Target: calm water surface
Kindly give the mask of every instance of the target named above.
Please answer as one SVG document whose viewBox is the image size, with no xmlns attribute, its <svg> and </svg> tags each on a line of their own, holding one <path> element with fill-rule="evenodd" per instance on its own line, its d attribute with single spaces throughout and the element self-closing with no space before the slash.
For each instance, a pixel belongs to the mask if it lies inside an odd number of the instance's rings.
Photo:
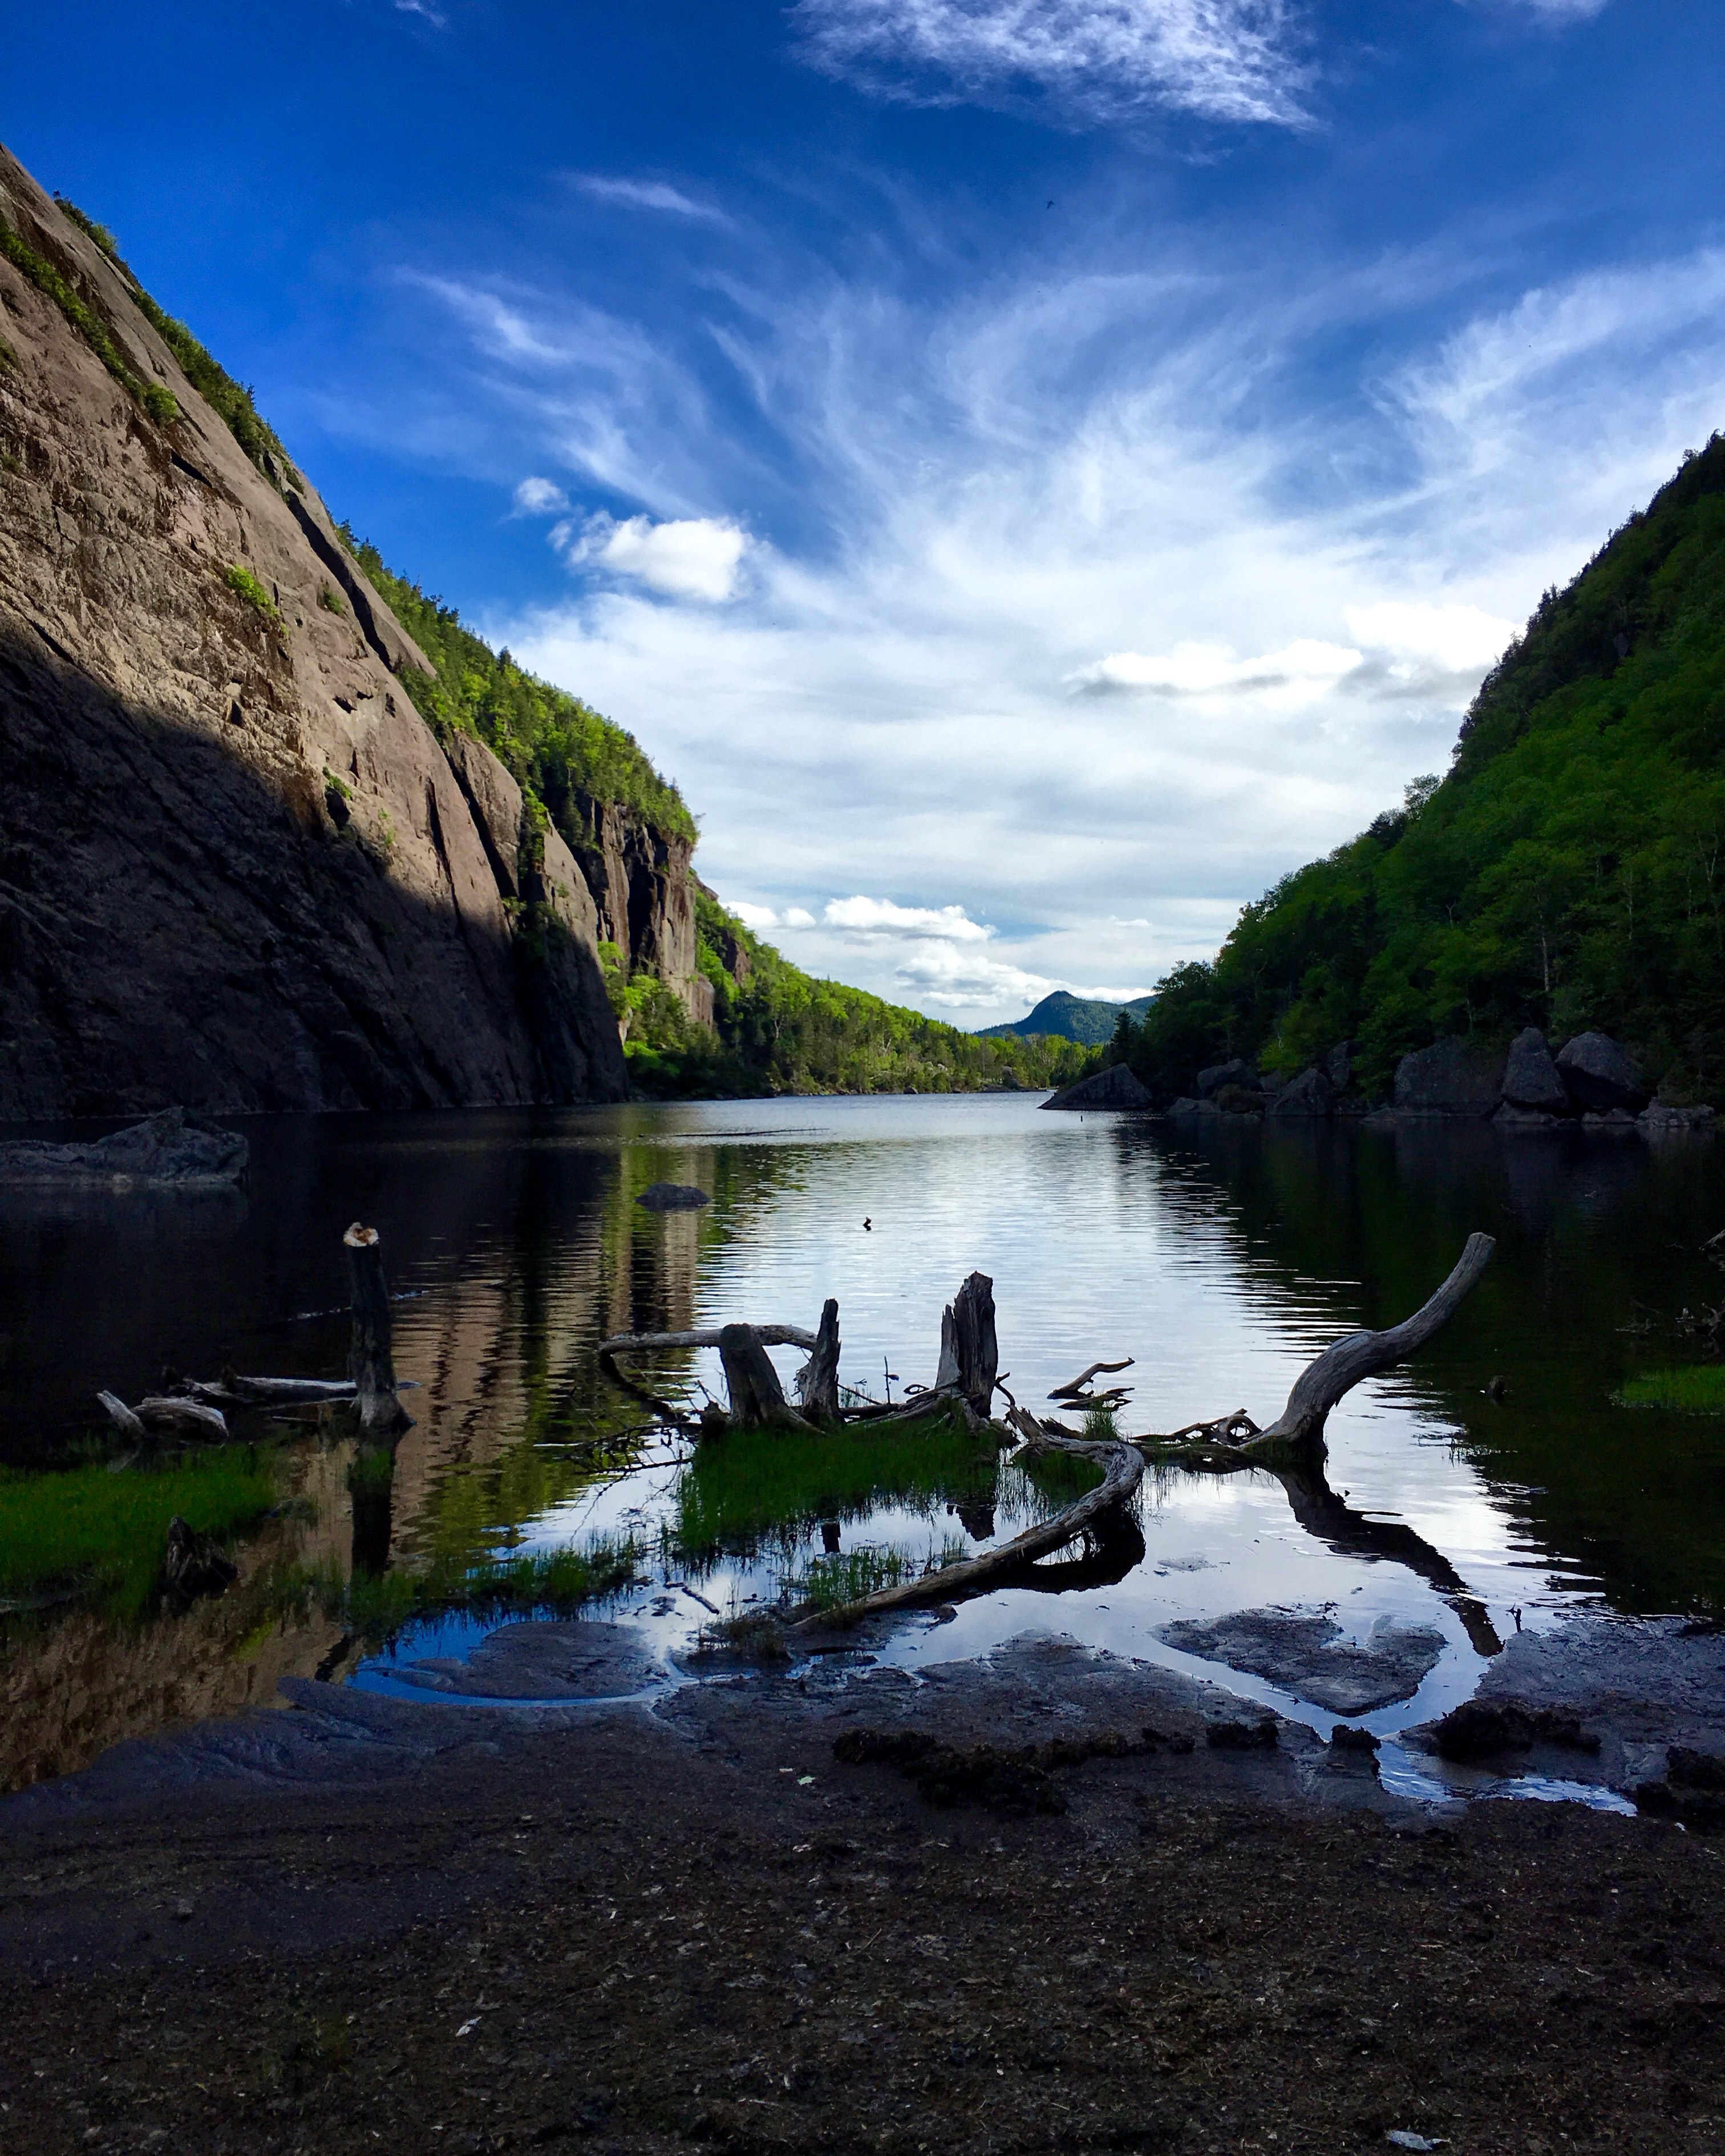
<svg viewBox="0 0 1725 2156">
<path fill-rule="evenodd" d="M 0 1783 L 64 1770 L 120 1735 L 272 1697 L 288 1671 L 403 1690 L 402 1667 L 475 1635 L 465 1620 L 414 1626 L 380 1657 L 326 1616 L 264 1591 L 295 1569 L 382 1573 L 632 1535 L 649 1584 L 623 1599 L 619 1614 L 670 1649 L 720 1611 L 775 1599 L 833 1545 L 937 1560 L 1009 1533 L 1049 1503 L 1009 1464 L 843 1501 L 765 1489 L 757 1516 L 695 1534 L 717 1501 L 698 1468 L 629 1435 L 644 1418 L 595 1371 L 593 1346 L 610 1332 L 716 1326 L 732 1317 L 814 1325 L 824 1296 L 839 1300 L 845 1382 L 873 1396 L 933 1378 L 941 1308 L 973 1268 L 993 1278 L 1003 1369 L 1017 1399 L 1033 1406 L 1092 1360 L 1134 1358 L 1125 1429 L 1162 1430 L 1240 1406 L 1267 1422 L 1306 1359 L 1340 1332 L 1404 1317 L 1447 1271 L 1471 1229 L 1498 1237 L 1497 1259 L 1467 1306 L 1413 1365 L 1360 1389 L 1331 1419 L 1327 1487 L 1291 1487 L 1269 1473 L 1146 1480 L 1142 1558 L 1121 1578 L 982 1597 L 942 1626 L 916 1619 L 886 1652 L 905 1663 L 971 1654 L 1039 1628 L 1198 1671 L 1327 1729 L 1332 1717 L 1256 1680 L 1181 1656 L 1155 1636 L 1169 1620 L 1271 1606 L 1330 1610 L 1353 1638 L 1389 1620 L 1437 1626 L 1450 1646 L 1414 1701 L 1364 1718 L 1390 1732 L 1467 1695 L 1501 1636 L 1586 1604 L 1632 1615 L 1725 1604 L 1725 1426 L 1610 1405 L 1625 1374 L 1694 1357 L 1668 1321 L 1725 1291 L 1700 1245 L 1725 1224 L 1725 1172 L 1712 1141 L 1504 1140 L 1484 1126 L 1383 1134 L 1348 1128 L 1187 1130 L 1114 1116 L 1045 1115 L 1029 1098 L 958 1096 L 250 1122 L 252 1183 L 234 1199 L 0 1199 L 0 1460 L 19 1471 L 64 1463 L 95 1432 L 97 1386 L 137 1399 L 163 1368 L 338 1374 L 347 1348 L 341 1230 L 357 1217 L 380 1226 L 398 1306 L 397 1359 L 414 1416 L 382 1502 L 348 1494 L 349 1450 L 326 1432 L 290 1438 L 291 1506 L 245 1544 L 241 1587 L 181 1619 L 120 1624 L 74 1606 L 12 1625 L 0 1650 L 7 1725 Z M 633 1200 L 655 1180 L 698 1183 L 714 1201 L 701 1213 L 654 1216 Z M 680 1355 L 656 1366 L 661 1390 L 722 1392 L 715 1356 Z M 625 1440 L 602 1471 L 588 1447 L 603 1434 Z M 1373 1523 L 1414 1531 L 1388 1556 Z"/>
</svg>

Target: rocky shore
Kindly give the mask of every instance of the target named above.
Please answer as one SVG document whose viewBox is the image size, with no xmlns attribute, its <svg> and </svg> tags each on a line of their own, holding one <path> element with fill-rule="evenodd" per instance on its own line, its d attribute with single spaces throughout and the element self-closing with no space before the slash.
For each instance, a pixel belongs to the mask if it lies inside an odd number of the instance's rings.
<svg viewBox="0 0 1725 2156">
<path fill-rule="evenodd" d="M 1370 1758 L 1168 1671 L 1043 1640 L 911 1676 L 853 1646 L 776 1674 L 738 1669 L 624 1707 L 415 1704 L 308 1683 L 289 1714 L 255 1715 L 121 1748 L 91 1770 L 0 1807 L 11 1860 L 0 1894 L 0 2102 L 7 2145 L 35 2150 L 504 2150 L 568 2144 L 597 2151 L 1231 2149 L 1446 2147 L 1471 2152 L 1714 2151 L 1725 2141 L 1725 1869 L 1714 1841 L 1659 1816 L 1605 1816 L 1570 1804 L 1414 1804 L 1381 1789 Z M 1716 1681 L 1702 1667 L 1717 1640 L 1659 1633 L 1633 1691 L 1673 1728 Z M 521 1628 L 482 1674 L 495 1685 L 512 1656 L 612 1681 L 602 1627 Z M 1529 1640 L 1512 1680 L 1536 1707 L 1566 1664 Z M 1602 1640 L 1588 1682 L 1620 1706 L 1628 1665 Z"/>
</svg>

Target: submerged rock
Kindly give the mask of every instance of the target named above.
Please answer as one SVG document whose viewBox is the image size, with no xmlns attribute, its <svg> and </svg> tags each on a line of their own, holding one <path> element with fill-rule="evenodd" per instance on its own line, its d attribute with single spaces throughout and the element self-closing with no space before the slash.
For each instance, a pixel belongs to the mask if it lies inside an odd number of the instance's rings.
<svg viewBox="0 0 1725 2156">
<path fill-rule="evenodd" d="M 187 1189 L 231 1188 L 245 1180 L 249 1150 L 245 1138 L 176 1106 L 98 1141 L 61 1144 L 26 1140 L 0 1144 L 0 1186 L 52 1188 L 171 1187 Z"/>
<path fill-rule="evenodd" d="M 1506 1101 L 1491 1118 L 1494 1127 L 1501 1131 L 1519 1133 L 1556 1133 L 1568 1127 L 1564 1119 L 1555 1114 L 1540 1110 L 1521 1107 Z"/>
<path fill-rule="evenodd" d="M 1594 1031 L 1576 1035 L 1559 1050 L 1555 1062 L 1569 1096 L 1578 1109 L 1602 1112 L 1620 1109 L 1638 1113 L 1647 1104 L 1648 1093 L 1638 1066 L 1626 1048 L 1604 1033 Z"/>
<path fill-rule="evenodd" d="M 1119 1065 L 1088 1075 L 1058 1091 L 1041 1105 L 1047 1109 L 1095 1109 L 1142 1110 L 1152 1106 L 1152 1096 L 1126 1065 Z"/>
<path fill-rule="evenodd" d="M 1571 1103 L 1562 1077 L 1541 1030 L 1531 1026 L 1523 1029 L 1511 1045 L 1502 1083 L 1504 1102 L 1516 1108 L 1561 1116 L 1571 1113 Z"/>
<path fill-rule="evenodd" d="M 639 1635 L 621 1625 L 578 1620 L 567 1621 L 521 1620 L 506 1624 L 487 1635 L 466 1659 L 431 1657 L 394 1668 L 389 1673 L 400 1681 L 440 1695 L 526 1700 L 608 1698 L 639 1692 L 661 1671 Z"/>
<path fill-rule="evenodd" d="M 1364 1713 L 1412 1697 L 1445 1650 L 1446 1637 L 1435 1628 L 1380 1625 L 1364 1644 L 1343 1643 L 1342 1627 L 1331 1618 L 1319 1614 L 1266 1609 L 1238 1613 L 1214 1620 L 1181 1620 L 1159 1628 L 1158 1637 L 1180 1650 L 1260 1676 L 1317 1705 L 1345 1716 Z"/>
<path fill-rule="evenodd" d="M 1710 1134 L 1715 1127 L 1716 1113 L 1711 1106 L 1675 1106 L 1657 1101 L 1650 1104 L 1637 1119 L 1643 1133 L 1650 1137 L 1689 1134 Z"/>
<path fill-rule="evenodd" d="M 1394 1106 L 1400 1113 L 1431 1116 L 1484 1116 L 1491 1115 L 1501 1096 L 1506 1060 L 1502 1054 L 1482 1050 L 1462 1038 L 1451 1037 L 1404 1057 L 1398 1067 L 1394 1084 Z"/>
<path fill-rule="evenodd" d="M 709 1195 L 697 1187 L 660 1182 L 649 1186 L 637 1196 L 635 1203 L 650 1210 L 664 1212 L 700 1209 L 711 1202 Z"/>
</svg>

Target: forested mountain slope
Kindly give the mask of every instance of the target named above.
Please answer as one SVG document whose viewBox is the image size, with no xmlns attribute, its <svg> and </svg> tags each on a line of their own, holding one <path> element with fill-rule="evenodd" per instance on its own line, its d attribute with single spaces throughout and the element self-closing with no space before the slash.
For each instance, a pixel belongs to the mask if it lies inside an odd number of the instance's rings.
<svg viewBox="0 0 1725 2156">
<path fill-rule="evenodd" d="M 1716 434 L 1562 593 L 1550 592 L 1483 685 L 1465 721 L 1448 776 L 1410 787 L 1404 806 L 1246 907 L 1214 962 L 1179 967 L 1162 984 L 1151 1013 L 1121 1045 L 1138 1075 L 1162 1098 L 1189 1091 L 1197 1069 L 1242 1054 L 1271 1070 L 1296 1072 L 1345 1040 L 1368 1093 L 1386 1094 L 1399 1056 L 1447 1034 L 1497 1045 L 1528 1024 L 1557 1039 L 1596 1028 L 1627 1041 L 1668 1099 L 1707 1098 L 1725 1086 L 1725 443 Z"/>
</svg>

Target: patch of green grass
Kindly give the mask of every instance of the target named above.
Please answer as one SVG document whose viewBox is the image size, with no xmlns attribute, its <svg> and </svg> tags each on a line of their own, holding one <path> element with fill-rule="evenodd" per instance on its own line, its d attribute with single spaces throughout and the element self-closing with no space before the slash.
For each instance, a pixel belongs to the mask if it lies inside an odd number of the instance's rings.
<svg viewBox="0 0 1725 2156">
<path fill-rule="evenodd" d="M 481 1617 L 537 1611 L 568 1612 L 622 1591 L 634 1581 L 639 1553 L 634 1541 L 601 1538 L 583 1547 L 499 1558 L 471 1565 L 435 1560 L 423 1570 L 397 1569 L 344 1579 L 332 1569 L 285 1571 L 274 1584 L 277 1608 L 316 1606 L 366 1641 L 381 1645 L 415 1620 L 465 1609 Z"/>
<path fill-rule="evenodd" d="M 944 1570 L 969 1555 L 968 1545 L 954 1537 L 945 1541 L 937 1557 L 932 1553 L 918 1554 L 895 1547 L 865 1546 L 854 1550 L 814 1558 L 794 1586 L 809 1605 L 819 1610 L 840 1607 L 888 1588 Z"/>
<path fill-rule="evenodd" d="M 1629 1381 L 1612 1398 L 1615 1404 L 1630 1407 L 1661 1408 L 1685 1414 L 1725 1415 L 1725 1364 L 1713 1364 L 1645 1373 Z"/>
<path fill-rule="evenodd" d="M 162 1563 L 169 1522 L 177 1515 L 220 1542 L 257 1522 L 275 1505 L 278 1485 L 270 1457 L 253 1449 L 224 1448 L 159 1468 L 114 1471 L 102 1464 L 44 1473 L 0 1476 L 0 1599 L 23 1599 L 57 1587 L 74 1586 L 116 1614 L 137 1614 L 147 1608 Z"/>
<path fill-rule="evenodd" d="M 272 621 L 280 621 L 279 611 L 270 593 L 253 572 L 239 564 L 229 564 L 223 570 L 224 581 L 234 593 Z"/>
<path fill-rule="evenodd" d="M 672 1553 L 681 1558 L 724 1551 L 747 1556 L 771 1537 L 789 1545 L 816 1520 L 861 1518 L 886 1502 L 932 1517 L 951 1502 L 988 1496 L 995 1481 L 998 1458 L 992 1447 L 983 1450 L 959 1420 L 944 1410 L 924 1421 L 882 1429 L 863 1425 L 805 1435 L 780 1431 L 737 1432 L 701 1442 L 677 1486 L 675 1516 L 667 1535 Z"/>
<path fill-rule="evenodd" d="M 126 362 L 105 321 L 80 295 L 57 267 L 36 252 L 8 228 L 0 224 L 0 252 L 43 294 L 54 302 L 69 324 L 77 330 L 108 371 L 159 424 L 170 424 L 179 417 L 178 403 L 165 388 L 144 382 Z"/>
<path fill-rule="evenodd" d="M 326 584 L 321 586 L 318 596 L 318 605 L 324 610 L 337 616 L 345 616 L 347 610 L 345 603 L 331 586 Z"/>
</svg>

